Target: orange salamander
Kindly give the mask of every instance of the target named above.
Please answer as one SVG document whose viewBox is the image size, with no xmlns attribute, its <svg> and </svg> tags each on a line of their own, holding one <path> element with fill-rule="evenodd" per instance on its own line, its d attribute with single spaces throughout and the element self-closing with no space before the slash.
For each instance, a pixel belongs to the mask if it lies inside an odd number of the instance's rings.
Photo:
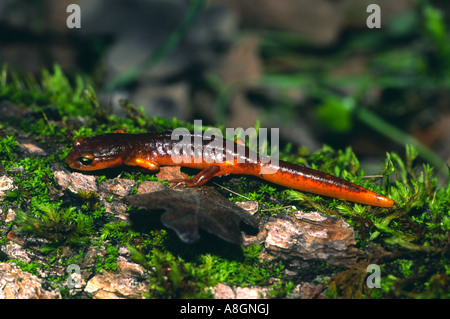
<svg viewBox="0 0 450 319">
<path fill-rule="evenodd" d="M 397 204 L 393 200 L 347 181 L 313 169 L 279 160 L 274 163 L 261 160 L 261 156 L 240 145 L 242 151 L 237 151 L 239 143 L 230 142 L 235 146 L 232 150 L 224 140 L 206 140 L 199 136 L 190 133 L 188 137 L 197 141 L 201 140 L 201 149 L 196 149 L 194 143 L 186 144 L 190 149 L 190 153 L 182 153 L 182 149 L 174 147 L 181 141 L 173 138 L 171 133 L 160 133 L 126 134 L 122 132 L 117 132 L 87 138 L 77 137 L 73 143 L 73 147 L 68 154 L 66 160 L 69 166 L 74 169 L 84 171 L 90 171 L 116 167 L 122 165 L 139 166 L 151 171 L 158 171 L 160 166 L 181 166 L 202 170 L 194 177 L 189 179 L 170 181 L 190 186 L 199 186 L 204 184 L 214 177 L 232 174 L 253 175 L 273 183 L 298 190 L 368 205 L 390 208 Z M 221 141 L 214 147 L 215 152 L 204 152 L 206 147 L 213 141 Z M 180 156 L 184 154 L 190 154 L 181 161 L 176 160 L 176 155 Z M 265 173 L 267 168 L 271 169 L 270 173 Z"/>
</svg>

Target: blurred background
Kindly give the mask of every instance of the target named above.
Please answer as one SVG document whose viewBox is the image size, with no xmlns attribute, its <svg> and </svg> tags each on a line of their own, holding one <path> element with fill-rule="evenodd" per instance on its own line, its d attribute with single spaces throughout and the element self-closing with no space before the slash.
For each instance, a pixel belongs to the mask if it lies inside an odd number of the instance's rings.
<svg viewBox="0 0 450 319">
<path fill-rule="evenodd" d="M 246 128 L 256 126 L 280 129 L 281 145 L 292 145 L 292 151 L 302 148 L 312 152 L 327 144 L 335 148 L 351 147 L 370 173 L 371 165 L 378 167 L 388 151 L 394 151 L 404 154 L 406 144 L 418 144 L 423 159 L 445 173 L 450 157 L 450 49 L 449 23 L 450 5 L 449 1 L 403 0 L 155 0 L 0 0 L 0 62 L 12 69 L 39 77 L 43 69 L 52 70 L 56 63 L 70 79 L 79 73 L 89 79 L 98 93 L 102 108 L 110 113 L 124 114 L 118 100 L 124 98 L 133 104 L 142 106 L 148 116 L 174 117 L 189 122 L 200 118 L 205 125 Z M 79 4 L 81 28 L 68 28 L 66 22 L 71 14 L 66 8 L 73 3 Z M 378 4 L 380 9 L 380 28 L 368 28 L 367 21 L 372 12 L 367 12 L 368 4 Z"/>
</svg>

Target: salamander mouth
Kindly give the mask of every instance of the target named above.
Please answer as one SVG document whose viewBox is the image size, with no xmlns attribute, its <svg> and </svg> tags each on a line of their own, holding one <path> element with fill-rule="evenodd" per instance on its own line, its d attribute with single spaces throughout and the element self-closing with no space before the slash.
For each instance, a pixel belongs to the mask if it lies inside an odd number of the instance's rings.
<svg viewBox="0 0 450 319">
<path fill-rule="evenodd" d="M 73 169 L 85 171 L 91 171 L 98 170 L 115 167 L 122 165 L 122 160 L 119 158 L 111 158 L 107 157 L 103 158 L 94 157 L 86 154 L 69 154 L 66 159 L 66 161 L 71 168 Z"/>
</svg>

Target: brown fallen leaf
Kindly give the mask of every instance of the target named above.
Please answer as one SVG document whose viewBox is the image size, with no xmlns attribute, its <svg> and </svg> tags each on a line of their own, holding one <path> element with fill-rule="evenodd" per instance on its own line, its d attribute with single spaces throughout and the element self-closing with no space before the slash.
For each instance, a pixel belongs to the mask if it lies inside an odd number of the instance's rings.
<svg viewBox="0 0 450 319">
<path fill-rule="evenodd" d="M 249 213 L 240 207 L 225 198 L 213 188 L 205 187 L 187 188 L 167 189 L 151 193 L 127 196 L 126 200 L 133 206 L 147 210 L 166 210 L 161 216 L 161 222 L 167 227 L 174 230 L 182 241 L 189 243 L 193 243 L 199 240 L 200 236 L 198 230 L 200 228 L 209 232 L 229 242 L 242 245 L 243 241 L 240 226 L 241 221 L 255 229 L 258 229 L 258 221 Z"/>
</svg>

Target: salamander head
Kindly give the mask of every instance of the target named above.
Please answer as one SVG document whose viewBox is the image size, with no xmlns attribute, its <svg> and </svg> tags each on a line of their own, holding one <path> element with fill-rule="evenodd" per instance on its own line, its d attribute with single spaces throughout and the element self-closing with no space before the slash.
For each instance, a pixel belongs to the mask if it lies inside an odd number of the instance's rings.
<svg viewBox="0 0 450 319">
<path fill-rule="evenodd" d="M 120 134 L 107 134 L 89 138 L 77 137 L 73 143 L 73 147 L 68 154 L 66 158 L 66 161 L 71 168 L 84 171 L 91 171 L 114 167 L 122 165 L 122 156 L 126 151 L 124 153 L 124 144 L 120 142 Z"/>
</svg>

